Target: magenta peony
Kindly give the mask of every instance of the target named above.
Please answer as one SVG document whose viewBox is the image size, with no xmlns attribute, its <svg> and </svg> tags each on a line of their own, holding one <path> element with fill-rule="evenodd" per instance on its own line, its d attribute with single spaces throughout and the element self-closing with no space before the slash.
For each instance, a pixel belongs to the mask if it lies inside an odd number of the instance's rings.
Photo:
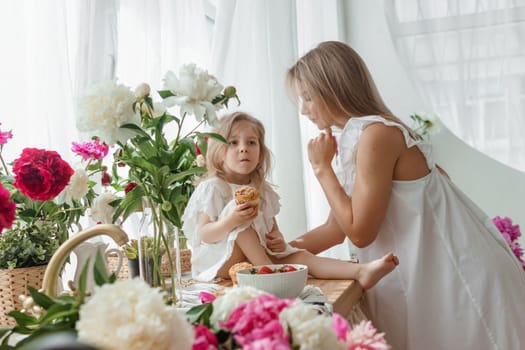
<svg viewBox="0 0 525 350">
<path fill-rule="evenodd" d="M 100 143 L 99 139 L 93 139 L 95 140 L 82 143 L 72 142 L 72 146 L 71 150 L 75 153 L 80 155 L 85 160 L 100 160 L 104 158 L 108 153 L 109 149 L 108 145 L 104 143 Z"/>
<path fill-rule="evenodd" d="M 521 233 L 519 225 L 514 225 L 511 218 L 505 217 L 495 216 L 492 220 L 500 232 L 514 254 L 518 260 L 523 269 L 525 270 L 525 261 L 523 257 L 524 253 L 523 249 L 520 245 L 518 241 L 519 237 L 521 237 Z"/>
<path fill-rule="evenodd" d="M 279 319 L 280 311 L 294 303 L 292 299 L 280 299 L 272 295 L 267 294 L 263 294 L 258 296 L 246 303 L 241 305 L 234 310 L 226 322 L 218 324 L 222 327 L 231 331 L 236 341 L 243 347 L 248 345 L 258 340 L 265 339 L 275 340 L 280 343 L 288 340 Z"/>
<path fill-rule="evenodd" d="M 192 350 L 218 350 L 218 340 L 215 334 L 209 329 L 206 326 L 198 324 L 200 325 L 194 325 L 193 328 L 195 334 L 195 338 L 192 346 Z"/>
<path fill-rule="evenodd" d="M 14 201 L 10 200 L 10 194 L 8 190 L 4 188 L 0 182 L 0 236 L 3 228 L 10 228 L 16 217 L 15 216 L 16 205 Z"/>
<path fill-rule="evenodd" d="M 13 172 L 15 175 L 15 182 L 12 184 L 21 191 L 25 195 L 34 200 L 46 201 L 55 197 L 66 187 L 74 171 L 68 163 L 62 159 L 57 152 L 33 148 L 25 148 L 22 152 L 20 158 L 16 159 L 13 165 Z"/>
</svg>

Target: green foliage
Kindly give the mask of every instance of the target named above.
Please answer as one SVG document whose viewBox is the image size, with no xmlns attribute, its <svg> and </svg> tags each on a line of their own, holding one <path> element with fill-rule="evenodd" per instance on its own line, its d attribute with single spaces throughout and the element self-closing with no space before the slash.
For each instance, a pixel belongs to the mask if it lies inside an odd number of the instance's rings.
<svg viewBox="0 0 525 350">
<path fill-rule="evenodd" d="M 47 264 L 53 254 L 59 246 L 63 238 L 59 232 L 63 232 L 56 222 L 42 221 L 35 222 L 29 226 L 26 226 L 17 221 L 13 224 L 13 228 L 3 232 L 0 238 L 0 268 L 5 269 L 9 269 L 42 265 Z"/>
</svg>

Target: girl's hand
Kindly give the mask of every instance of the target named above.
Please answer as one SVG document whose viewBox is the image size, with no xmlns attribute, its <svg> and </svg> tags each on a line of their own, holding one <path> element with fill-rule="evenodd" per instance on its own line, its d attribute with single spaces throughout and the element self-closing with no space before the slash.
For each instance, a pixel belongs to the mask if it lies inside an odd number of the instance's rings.
<svg viewBox="0 0 525 350">
<path fill-rule="evenodd" d="M 235 227 L 240 226 L 248 222 L 253 221 L 257 217 L 258 213 L 258 207 L 252 204 L 248 203 L 238 204 L 233 207 L 229 214 L 230 219 L 235 225 Z"/>
<path fill-rule="evenodd" d="M 310 140 L 307 147 L 308 157 L 314 171 L 328 167 L 331 167 L 331 162 L 333 158 L 337 151 L 337 144 L 334 136 L 333 136 L 330 128 L 326 128 L 324 133 L 322 133 L 315 138 Z"/>
<path fill-rule="evenodd" d="M 271 251 L 276 252 L 281 252 L 285 251 L 287 244 L 282 234 L 278 229 L 274 229 L 274 230 L 265 234 L 266 241 L 266 245 Z"/>
</svg>

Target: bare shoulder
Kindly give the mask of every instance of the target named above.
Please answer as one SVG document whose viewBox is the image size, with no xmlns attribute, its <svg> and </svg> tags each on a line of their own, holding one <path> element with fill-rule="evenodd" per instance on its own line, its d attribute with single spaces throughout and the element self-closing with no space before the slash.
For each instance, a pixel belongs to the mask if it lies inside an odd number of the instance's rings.
<svg viewBox="0 0 525 350">
<path fill-rule="evenodd" d="M 380 122 L 377 122 L 369 125 L 363 130 L 359 141 L 359 147 L 360 151 L 369 149 L 388 153 L 389 154 L 399 154 L 406 149 L 406 145 L 402 131 L 398 127 L 392 126 L 388 126 Z"/>
</svg>

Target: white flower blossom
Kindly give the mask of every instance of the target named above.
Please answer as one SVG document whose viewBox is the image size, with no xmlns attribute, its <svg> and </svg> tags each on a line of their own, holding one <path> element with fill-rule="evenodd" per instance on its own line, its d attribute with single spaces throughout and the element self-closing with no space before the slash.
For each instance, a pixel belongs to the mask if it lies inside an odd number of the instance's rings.
<svg viewBox="0 0 525 350">
<path fill-rule="evenodd" d="M 132 106 L 136 99 L 134 94 L 129 87 L 119 84 L 114 81 L 104 81 L 89 87 L 81 98 L 78 107 L 77 126 L 80 131 L 93 133 L 106 143 L 112 145 L 119 141 L 123 143 L 136 134 L 132 131 L 121 127 L 121 125 L 131 123 L 140 125 L 140 116 L 132 110 Z"/>
<path fill-rule="evenodd" d="M 206 161 L 205 157 L 201 154 L 200 154 L 196 156 L 196 165 L 200 167 L 206 167 Z"/>
<path fill-rule="evenodd" d="M 279 317 L 284 330 L 291 329 L 292 338 L 292 346 L 296 346 L 300 349 L 304 350 L 308 349 L 329 350 L 336 349 L 338 345 L 337 335 L 332 325 L 332 318 L 325 315 L 319 315 L 318 311 L 310 305 L 298 301 L 290 307 L 282 310 Z"/>
<path fill-rule="evenodd" d="M 79 341 L 107 350 L 120 349 L 134 350 L 151 349 L 161 350 L 168 349 L 191 349 L 194 337 L 192 327 L 176 309 L 165 304 L 163 297 L 158 288 L 152 288 L 140 279 L 130 279 L 126 280 L 120 280 L 112 284 L 105 284 L 100 287 L 95 287 L 94 295 L 86 303 L 81 306 L 79 313 L 80 318 L 76 325 Z"/>
<path fill-rule="evenodd" d="M 89 190 L 89 178 L 88 174 L 85 169 L 81 168 L 77 168 L 71 177 L 69 183 L 55 199 L 58 204 L 66 203 L 72 205 L 72 200 L 79 200 L 87 194 Z"/>
<path fill-rule="evenodd" d="M 176 96 L 171 96 L 164 99 L 165 106 L 170 107 L 177 105 L 180 106 L 181 113 L 193 114 L 198 121 L 206 120 L 211 125 L 216 125 L 218 121 L 216 113 L 222 106 L 212 104 L 213 99 L 222 92 L 223 86 L 212 76 L 206 71 L 199 68 L 194 64 L 187 64 L 180 67 L 178 78 L 171 70 L 167 72 L 164 79 L 164 89 L 172 92 Z"/>
<path fill-rule="evenodd" d="M 161 102 L 154 102 L 153 104 L 152 117 L 158 117 L 162 115 L 166 112 L 166 106 Z M 141 108 L 143 113 L 149 113 L 148 109 L 149 109 L 148 105 L 146 104 L 142 104 Z"/>
<path fill-rule="evenodd" d="M 141 99 L 142 99 L 149 95 L 151 90 L 149 85 L 146 83 L 142 83 L 138 85 L 135 90 L 135 94 L 136 98 Z"/>
<path fill-rule="evenodd" d="M 112 224 L 112 217 L 116 210 L 116 208 L 108 204 L 119 198 L 116 195 L 110 192 L 104 192 L 97 196 L 94 200 L 91 207 L 91 216 L 94 221 L 99 222 L 106 224 Z"/>
<path fill-rule="evenodd" d="M 234 287 L 227 290 L 224 295 L 216 299 L 213 303 L 213 312 L 210 318 L 211 324 L 218 324 L 219 321 L 223 321 L 227 320 L 233 311 L 236 307 L 249 301 L 258 295 L 265 293 L 252 287 Z"/>
</svg>

